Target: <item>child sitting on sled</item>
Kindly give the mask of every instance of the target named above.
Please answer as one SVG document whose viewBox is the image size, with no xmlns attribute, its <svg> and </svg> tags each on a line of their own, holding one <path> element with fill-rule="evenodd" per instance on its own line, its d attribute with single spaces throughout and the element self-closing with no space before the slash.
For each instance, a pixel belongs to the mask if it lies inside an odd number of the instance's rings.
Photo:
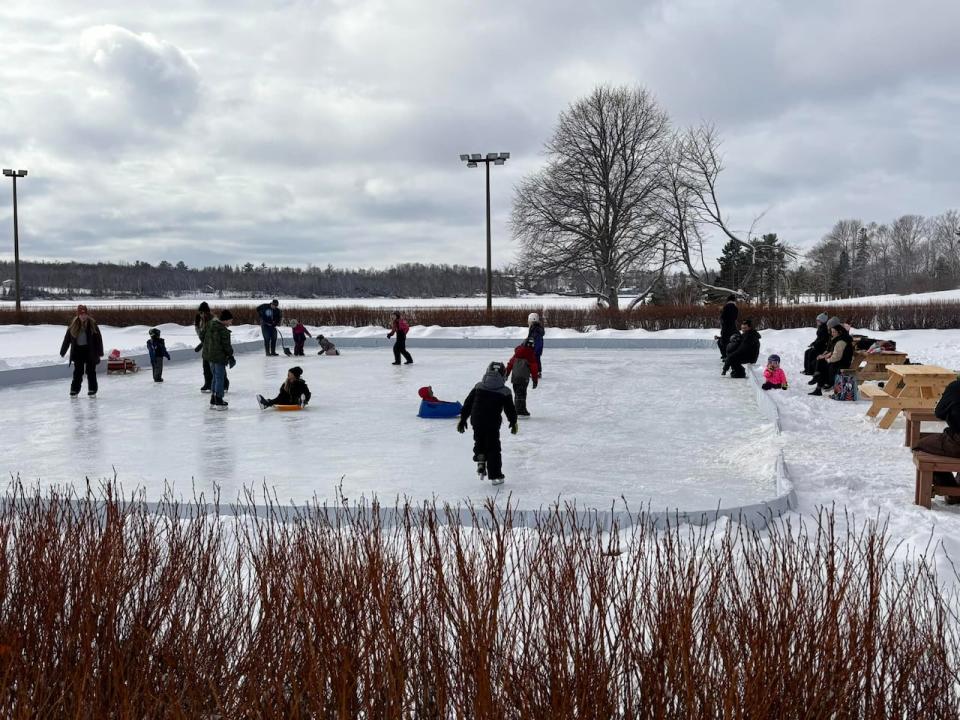
<svg viewBox="0 0 960 720">
<path fill-rule="evenodd" d="M 297 366 L 288 370 L 286 381 L 282 384 L 276 397 L 270 400 L 265 399 L 261 394 L 257 396 L 258 402 L 263 409 L 277 405 L 299 405 L 304 408 L 309 402 L 311 394 L 307 385 L 301 378 L 303 371 L 301 367 Z"/>
<path fill-rule="evenodd" d="M 455 417 L 459 416 L 462 406 L 460 402 L 441 401 L 434 394 L 431 386 L 425 386 L 418 389 L 418 394 L 422 400 L 418 414 L 418 417 L 425 418 L 432 418 Z"/>
</svg>

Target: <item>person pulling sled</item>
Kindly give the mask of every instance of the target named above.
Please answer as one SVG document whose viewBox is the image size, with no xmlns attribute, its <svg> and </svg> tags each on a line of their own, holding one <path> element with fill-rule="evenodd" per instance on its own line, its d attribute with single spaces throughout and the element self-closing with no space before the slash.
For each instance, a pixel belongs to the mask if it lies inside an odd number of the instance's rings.
<svg viewBox="0 0 960 720">
<path fill-rule="evenodd" d="M 464 400 L 457 429 L 462 434 L 466 431 L 468 418 L 473 429 L 474 444 L 473 459 L 477 464 L 477 470 L 481 478 L 486 474 L 495 486 L 504 483 L 500 437 L 501 414 L 506 414 L 512 435 L 518 433 L 517 413 L 510 390 L 505 385 L 506 368 L 501 362 L 491 362 L 487 368 L 482 380 L 473 388 Z"/>
</svg>

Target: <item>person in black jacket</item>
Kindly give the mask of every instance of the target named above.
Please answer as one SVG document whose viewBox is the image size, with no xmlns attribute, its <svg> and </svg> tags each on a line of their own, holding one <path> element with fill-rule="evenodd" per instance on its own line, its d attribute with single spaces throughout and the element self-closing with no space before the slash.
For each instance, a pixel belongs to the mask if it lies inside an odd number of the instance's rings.
<svg viewBox="0 0 960 720">
<path fill-rule="evenodd" d="M 70 350 L 70 361 L 74 367 L 70 393 L 71 397 L 77 396 L 80 391 L 84 374 L 86 374 L 88 386 L 88 395 L 92 397 L 97 394 L 98 386 L 96 367 L 104 353 L 102 336 L 94 319 L 88 315 L 86 306 L 81 304 L 77 309 L 77 314 L 71 321 L 65 334 L 60 351 L 61 358 Z"/>
<path fill-rule="evenodd" d="M 960 378 L 949 384 L 944 391 L 933 412 L 937 418 L 947 423 L 947 427 L 939 434 L 933 433 L 921 438 L 913 447 L 912 451 L 921 451 L 937 455 L 952 457 L 960 457 Z M 938 485 L 957 486 L 957 481 L 953 474 L 943 471 L 934 473 L 934 483 Z M 960 502 L 960 498 L 948 497 L 946 503 L 951 504 Z"/>
<path fill-rule="evenodd" d="M 851 365 L 854 351 L 854 343 L 848 331 L 835 316 L 828 321 L 831 337 L 829 348 L 817 358 L 817 370 L 811 382 L 817 385 L 814 391 L 808 394 L 817 396 L 822 395 L 822 389 L 833 389 L 838 373 L 843 369 L 849 369 Z"/>
<path fill-rule="evenodd" d="M 157 328 L 151 328 L 148 332 L 148 340 L 146 344 L 152 368 L 153 378 L 155 382 L 163 382 L 162 374 L 163 370 L 163 362 L 164 358 L 171 359 L 165 345 L 165 341 L 161 336 L 161 331 Z"/>
<path fill-rule="evenodd" d="M 478 464 L 478 473 L 485 469 L 494 485 L 499 485 L 503 483 L 501 446 L 499 433 L 501 424 L 501 413 L 506 414 L 512 434 L 518 434 L 518 417 L 510 390 L 505 385 L 505 366 L 499 362 L 491 362 L 488 367 L 481 381 L 470 392 L 464 401 L 457 429 L 460 433 L 465 433 L 468 417 L 473 429 L 474 443 L 473 458 Z"/>
<path fill-rule="evenodd" d="M 737 332 L 737 322 L 739 310 L 736 304 L 736 295 L 729 295 L 720 315 L 720 334 L 718 338 L 718 344 L 721 354 L 721 359 L 726 359 L 727 353 L 727 347 L 733 334 Z"/>
<path fill-rule="evenodd" d="M 744 364 L 755 364 L 759 356 L 761 335 L 753 327 L 752 320 L 746 319 L 741 323 L 740 342 L 726 355 L 724 372 L 728 366 L 731 370 L 730 378 L 746 378 Z"/>
<path fill-rule="evenodd" d="M 213 317 L 213 315 L 207 302 L 203 301 L 199 306 L 196 314 L 194 323 L 195 331 L 200 341 L 195 348 L 195 352 L 200 353 L 203 347 L 202 343 L 204 330 Z M 210 363 L 206 360 L 202 358 L 202 368 L 204 379 L 204 383 L 200 389 L 201 392 L 206 393 L 211 392 L 213 373 Z M 225 377 L 224 384 L 224 392 L 229 391 L 229 378 Z"/>
<path fill-rule="evenodd" d="M 296 366 L 289 369 L 286 380 L 281 386 L 276 397 L 267 401 L 261 394 L 256 397 L 262 409 L 276 405 L 300 405 L 305 407 L 312 396 L 306 383 L 301 379 L 303 371 L 301 367 Z"/>
<path fill-rule="evenodd" d="M 817 364 L 817 357 L 826 351 L 831 339 L 829 329 L 827 326 L 828 316 L 826 313 L 822 313 L 817 316 L 816 338 L 808 347 L 805 351 L 804 358 L 804 367 L 803 374 L 812 375 L 816 372 Z"/>
<path fill-rule="evenodd" d="M 260 319 L 261 330 L 264 342 L 265 354 L 268 356 L 277 356 L 276 348 L 278 328 L 282 320 L 282 312 L 279 307 L 279 302 L 276 298 L 269 303 L 265 303 L 258 306 L 256 310 Z"/>
</svg>

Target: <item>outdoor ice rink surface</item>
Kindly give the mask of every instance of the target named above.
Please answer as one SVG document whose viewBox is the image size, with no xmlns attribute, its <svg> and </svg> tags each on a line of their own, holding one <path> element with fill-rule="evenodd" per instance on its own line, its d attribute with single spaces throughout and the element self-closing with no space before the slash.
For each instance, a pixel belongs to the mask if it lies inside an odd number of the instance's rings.
<svg viewBox="0 0 960 720">
<path fill-rule="evenodd" d="M 456 421 L 419 419 L 417 388 L 430 384 L 441 399 L 462 400 L 491 360 L 508 361 L 509 349 L 413 349 L 415 365 L 392 366 L 390 350 L 344 348 L 341 357 L 266 357 L 259 353 L 242 353 L 230 374 L 229 411 L 210 410 L 209 396 L 198 392 L 203 379 L 199 360 L 167 363 L 162 384 L 152 382 L 149 366 L 133 376 L 100 376 L 100 396 L 68 398 L 69 380 L 33 383 L 0 390 L 5 417 L 0 470 L 29 484 L 82 484 L 116 475 L 126 491 L 142 486 L 153 500 L 170 484 L 185 499 L 219 485 L 223 502 L 235 500 L 244 487 L 272 487 L 281 502 L 334 498 L 337 486 L 350 501 L 374 495 L 387 504 L 399 499 L 479 502 L 497 491 L 476 477 L 471 432 L 457 434 Z M 627 502 L 630 508 L 703 510 L 757 502 L 774 496 L 774 461 L 779 448 L 773 428 L 756 407 L 753 387 L 746 381 L 721 378 L 715 353 L 703 350 L 548 350 L 544 356 L 545 378 L 527 399 L 532 418 L 521 419 L 519 436 L 511 436 L 505 422 L 501 432 L 506 482 L 498 491 L 501 501 L 510 493 L 519 509 L 535 509 L 558 501 L 602 509 Z M 314 397 L 306 412 L 260 411 L 255 394 L 272 397 L 293 364 L 300 364 Z"/>
</svg>

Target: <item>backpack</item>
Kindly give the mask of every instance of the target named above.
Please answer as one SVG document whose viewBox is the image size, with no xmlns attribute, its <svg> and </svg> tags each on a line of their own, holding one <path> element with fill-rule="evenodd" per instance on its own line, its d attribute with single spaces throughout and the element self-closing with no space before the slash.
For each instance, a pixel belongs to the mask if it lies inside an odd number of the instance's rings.
<svg viewBox="0 0 960 720">
<path fill-rule="evenodd" d="M 511 377 L 514 382 L 519 382 L 529 381 L 531 374 L 529 364 L 526 359 L 521 358 L 516 360 L 511 372 Z"/>
<path fill-rule="evenodd" d="M 844 401 L 858 401 L 860 397 L 857 380 L 856 376 L 851 372 L 842 369 L 837 375 L 834 386 L 834 399 Z"/>
</svg>

